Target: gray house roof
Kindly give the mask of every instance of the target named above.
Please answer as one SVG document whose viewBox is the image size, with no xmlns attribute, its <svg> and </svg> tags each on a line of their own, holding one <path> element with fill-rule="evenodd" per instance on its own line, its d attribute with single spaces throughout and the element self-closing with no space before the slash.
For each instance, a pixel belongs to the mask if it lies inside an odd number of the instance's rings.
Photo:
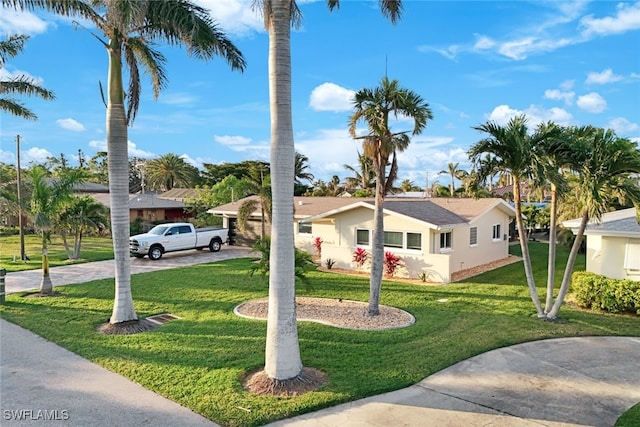
<svg viewBox="0 0 640 427">
<path fill-rule="evenodd" d="M 630 208 L 626 209 L 605 213 L 599 222 L 593 221 L 587 224 L 585 231 L 585 235 L 598 235 L 607 236 L 630 237 L 640 238 L 640 225 L 637 221 L 635 208 Z M 571 228 L 575 235 L 580 224 L 580 219 L 574 219 L 563 222 L 564 227 Z"/>
<path fill-rule="evenodd" d="M 129 209 L 180 209 L 184 208 L 184 202 L 160 198 L 155 194 L 149 193 L 132 195 L 129 201 Z"/>
</svg>

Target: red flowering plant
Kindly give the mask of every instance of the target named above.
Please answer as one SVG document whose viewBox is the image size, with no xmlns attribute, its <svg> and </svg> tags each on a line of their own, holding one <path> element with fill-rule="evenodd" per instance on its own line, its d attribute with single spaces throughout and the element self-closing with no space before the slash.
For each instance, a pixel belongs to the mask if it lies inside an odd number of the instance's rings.
<svg viewBox="0 0 640 427">
<path fill-rule="evenodd" d="M 323 239 L 320 237 L 316 237 L 314 240 L 314 244 L 317 254 L 318 257 L 321 258 L 321 254 Z"/>
<path fill-rule="evenodd" d="M 385 257 L 384 264 L 385 274 L 391 277 L 393 277 L 399 268 L 402 264 L 401 257 L 391 252 L 385 252 Z"/>
<path fill-rule="evenodd" d="M 368 260 L 369 254 L 366 250 L 360 247 L 357 247 L 354 252 L 352 260 L 358 269 L 361 269 L 367 260 Z"/>
</svg>

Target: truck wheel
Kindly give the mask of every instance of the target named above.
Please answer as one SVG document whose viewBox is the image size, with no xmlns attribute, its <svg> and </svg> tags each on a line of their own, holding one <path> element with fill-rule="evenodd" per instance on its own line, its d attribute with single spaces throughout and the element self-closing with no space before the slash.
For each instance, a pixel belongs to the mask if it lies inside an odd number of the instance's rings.
<svg viewBox="0 0 640 427">
<path fill-rule="evenodd" d="M 220 251 L 222 244 L 220 240 L 218 239 L 212 239 L 209 245 L 210 252 L 216 252 Z"/>
<path fill-rule="evenodd" d="M 159 246 L 152 246 L 149 251 L 148 256 L 150 259 L 155 261 L 160 259 L 162 257 L 163 253 L 162 248 Z"/>
</svg>

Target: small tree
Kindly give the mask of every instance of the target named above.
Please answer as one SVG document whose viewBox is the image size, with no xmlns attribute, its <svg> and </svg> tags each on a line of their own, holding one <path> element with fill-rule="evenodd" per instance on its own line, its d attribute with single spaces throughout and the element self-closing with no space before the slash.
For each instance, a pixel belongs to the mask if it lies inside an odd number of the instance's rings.
<svg viewBox="0 0 640 427">
<path fill-rule="evenodd" d="M 354 252 L 352 260 L 356 266 L 359 270 L 364 266 L 369 257 L 369 253 L 364 249 L 360 247 L 357 247 Z"/>
<path fill-rule="evenodd" d="M 321 254 L 322 248 L 323 239 L 320 237 L 316 237 L 314 240 L 314 244 L 316 251 L 318 257 L 321 258 Z"/>
</svg>

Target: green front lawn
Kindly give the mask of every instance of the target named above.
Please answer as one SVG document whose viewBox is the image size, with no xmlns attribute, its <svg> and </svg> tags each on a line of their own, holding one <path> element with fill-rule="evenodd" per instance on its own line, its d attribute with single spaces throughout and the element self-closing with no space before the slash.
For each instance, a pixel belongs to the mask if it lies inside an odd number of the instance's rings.
<svg viewBox="0 0 640 427">
<path fill-rule="evenodd" d="M 107 336 L 96 334 L 95 328 L 110 317 L 114 294 L 114 280 L 104 280 L 58 288 L 65 296 L 52 298 L 25 298 L 9 294 L 6 305 L 0 307 L 0 316 L 26 328 L 191 409 L 220 424 L 234 426 L 257 425 L 415 384 L 425 377 L 460 361 L 496 348 L 539 339 L 573 336 L 611 335 L 640 336 L 640 317 L 603 314 L 565 306 L 560 313 L 567 323 L 552 323 L 537 320 L 527 289 L 520 262 L 474 278 L 472 282 L 435 286 L 384 281 L 380 303 L 408 310 L 417 321 L 412 327 L 389 331 L 353 331 L 307 322 L 299 322 L 300 347 L 304 364 L 328 373 L 329 381 L 321 390 L 292 398 L 263 397 L 250 394 L 242 389 L 242 376 L 264 364 L 266 322 L 239 318 L 232 313 L 238 303 L 268 295 L 265 278 L 248 276 L 250 259 L 239 259 L 131 276 L 136 309 L 140 317 L 169 312 L 180 317 L 151 332 L 127 336 Z M 309 273 L 312 294 L 300 290 L 298 295 L 368 301 L 368 279 L 318 271 Z M 539 293 L 544 293 L 544 283 L 540 281 Z M 537 258 L 544 251 L 535 249 Z"/>
<path fill-rule="evenodd" d="M 40 235 L 30 234 L 25 235 L 25 252 L 30 260 L 25 262 L 21 261 L 20 256 L 20 239 L 18 235 L 6 236 L 0 236 L 0 268 L 4 268 L 9 272 L 37 269 L 41 268 L 42 258 L 42 239 Z M 80 259 L 76 260 L 69 260 L 64 248 L 62 238 L 55 234 L 48 245 L 48 250 L 50 267 L 94 261 L 113 259 L 113 244 L 111 238 L 107 237 L 83 237 L 81 246 Z M 67 240 L 69 245 L 73 246 L 73 240 L 72 238 Z"/>
</svg>

